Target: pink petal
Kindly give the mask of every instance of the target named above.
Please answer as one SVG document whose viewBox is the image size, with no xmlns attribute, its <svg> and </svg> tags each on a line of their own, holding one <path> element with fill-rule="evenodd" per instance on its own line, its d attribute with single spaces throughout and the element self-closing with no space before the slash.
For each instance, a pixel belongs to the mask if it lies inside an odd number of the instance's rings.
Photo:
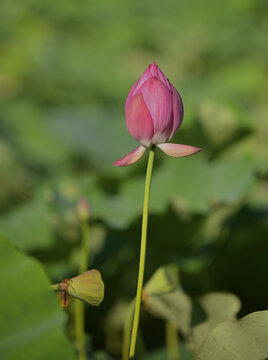
<svg viewBox="0 0 268 360">
<path fill-rule="evenodd" d="M 171 133 L 169 137 L 170 140 L 174 135 L 180 126 L 183 120 L 184 111 L 183 106 L 182 100 L 176 88 L 171 85 L 172 92 L 173 96 L 173 125 Z"/>
<path fill-rule="evenodd" d="M 116 161 L 112 164 L 115 166 L 127 166 L 132 164 L 138 161 L 143 155 L 146 149 L 147 148 L 142 145 L 141 145 L 135 149 L 119 160 Z"/>
<path fill-rule="evenodd" d="M 163 143 L 165 144 L 161 144 L 157 145 L 163 152 L 170 156 L 175 157 L 184 157 L 192 155 L 202 150 L 201 148 L 198 148 L 191 146 L 179 144 L 169 143 Z"/>
<path fill-rule="evenodd" d="M 163 84 L 167 86 L 170 91 L 171 89 L 171 85 L 166 77 L 160 69 L 156 64 L 155 62 L 149 66 L 150 71 L 151 75 L 157 78 L 163 82 Z"/>
<path fill-rule="evenodd" d="M 126 114 L 127 126 L 128 130 L 133 137 L 144 146 L 150 146 L 151 142 L 154 132 L 154 128 L 152 119 L 148 109 L 144 101 L 142 93 L 134 96 L 130 99 L 126 108 Z"/>
<path fill-rule="evenodd" d="M 135 92 L 137 85 L 139 81 L 138 79 L 132 87 L 127 97 L 125 105 L 125 110 L 127 107 L 129 102 L 132 97 L 134 92 Z"/>
<path fill-rule="evenodd" d="M 140 90 L 141 91 L 146 105 L 149 111 L 152 118 L 154 129 L 154 134 L 158 141 L 153 141 L 154 144 L 165 142 L 169 136 L 172 129 L 173 124 L 172 117 L 172 112 L 173 108 L 172 101 L 173 99 L 171 91 L 164 85 L 162 81 L 155 77 L 152 77 L 144 83 Z"/>
<path fill-rule="evenodd" d="M 132 87 L 127 97 L 125 107 L 127 107 L 129 102 L 131 98 L 132 97 L 138 94 L 139 92 L 140 87 L 150 78 L 152 77 L 150 70 L 150 65 L 144 72 L 142 76 L 138 79 Z"/>
</svg>

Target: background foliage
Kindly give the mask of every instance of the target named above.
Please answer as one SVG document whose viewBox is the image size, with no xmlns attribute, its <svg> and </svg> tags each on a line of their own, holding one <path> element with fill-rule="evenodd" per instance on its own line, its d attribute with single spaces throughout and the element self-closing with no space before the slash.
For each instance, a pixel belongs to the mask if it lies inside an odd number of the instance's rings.
<svg viewBox="0 0 268 360">
<path fill-rule="evenodd" d="M 0 6 L 0 231 L 5 238 L 1 243 L 1 288 L 10 293 L 8 297 L 0 297 L 1 325 L 3 316 L 14 331 L 26 327 L 25 323 L 16 321 L 13 313 L 28 306 L 25 289 L 30 292 L 29 301 L 42 320 L 45 305 L 37 298 L 39 275 L 43 285 L 76 275 L 80 234 L 76 210 L 77 203 L 81 196 L 86 196 L 91 206 L 92 252 L 90 267 L 100 269 L 106 286 L 105 302 L 98 309 L 87 307 L 87 330 L 89 346 L 96 359 L 119 358 L 121 351 L 122 328 L 128 302 L 135 296 L 144 176 L 146 159 L 126 169 L 114 168 L 111 163 L 135 147 L 135 142 L 126 131 L 124 116 L 124 102 L 130 88 L 148 65 L 155 61 L 182 95 L 185 108 L 184 123 L 173 141 L 204 148 L 201 153 L 191 158 L 171 159 L 158 152 L 153 178 L 146 277 L 147 281 L 159 267 L 171 263 L 179 267 L 182 287 L 193 299 L 211 291 L 229 291 L 238 296 L 243 304 L 238 317 L 267 308 L 267 301 L 268 221 L 268 113 L 267 58 L 268 6 L 265 0 L 187 1 L 114 1 L 32 0 L 14 1 L 2 0 Z M 147 313 L 142 316 L 141 330 L 147 359 L 165 358 L 164 322 Z M 59 334 L 58 346 L 48 341 L 46 348 L 53 351 L 57 359 L 72 359 L 74 354 L 62 354 L 66 335 L 71 341 L 73 336 L 72 315 Z M 25 284 L 15 275 L 20 273 L 24 256 L 34 269 L 23 276 Z M 56 296 L 44 295 L 52 314 L 58 306 Z M 13 288 L 4 287 L 9 276 L 15 276 Z M 15 297 L 21 286 L 21 301 L 13 303 L 11 299 Z M 32 324 L 25 336 L 30 340 L 35 330 Z M 0 353 L 4 354 L 5 344 L 0 337 Z M 8 359 L 19 359 L 18 355 L 9 354 Z M 57 315 L 63 322 L 63 316 L 58 308 Z M 24 254 L 19 254 L 11 243 Z M 186 351 L 182 360 L 189 358 Z M 12 260 L 12 256 L 22 260 Z"/>
</svg>

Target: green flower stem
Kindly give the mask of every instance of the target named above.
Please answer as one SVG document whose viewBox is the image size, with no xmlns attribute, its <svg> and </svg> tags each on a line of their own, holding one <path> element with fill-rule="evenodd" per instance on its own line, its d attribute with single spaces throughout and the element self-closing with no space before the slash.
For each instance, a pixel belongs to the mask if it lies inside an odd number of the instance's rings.
<svg viewBox="0 0 268 360">
<path fill-rule="evenodd" d="M 81 226 L 82 238 L 82 243 L 80 257 L 79 272 L 80 274 L 88 270 L 88 265 L 90 254 L 90 227 L 88 222 L 82 222 Z"/>
<path fill-rule="evenodd" d="M 179 342 L 178 332 L 174 325 L 167 321 L 165 324 L 166 343 L 168 355 L 168 359 L 171 360 L 178 360 L 180 359 Z"/>
<path fill-rule="evenodd" d="M 85 323 L 84 310 L 85 304 L 81 300 L 75 299 L 75 332 L 77 341 L 79 360 L 87 360 L 86 352 Z M 82 222 L 81 224 L 82 240 L 80 254 L 79 270 L 79 274 L 80 274 L 86 271 L 88 266 L 90 246 L 90 230 L 88 222 Z"/>
<path fill-rule="evenodd" d="M 77 299 L 74 299 L 75 303 L 75 331 L 77 343 L 77 347 L 79 358 L 79 360 L 85 360 L 87 359 L 86 355 L 85 346 L 84 319 L 84 304 L 81 300 Z"/>
<path fill-rule="evenodd" d="M 150 149 L 147 168 L 145 184 L 144 199 L 143 211 L 142 226 L 141 242 L 140 255 L 139 269 L 136 298 L 135 309 L 132 331 L 130 343 L 130 350 L 129 354 L 130 358 L 134 357 L 139 323 L 141 303 L 142 297 L 142 292 L 144 273 L 145 264 L 146 248 L 147 235 L 148 215 L 149 204 L 150 190 L 151 180 L 154 158 L 155 150 L 155 146 L 152 146 Z"/>
</svg>

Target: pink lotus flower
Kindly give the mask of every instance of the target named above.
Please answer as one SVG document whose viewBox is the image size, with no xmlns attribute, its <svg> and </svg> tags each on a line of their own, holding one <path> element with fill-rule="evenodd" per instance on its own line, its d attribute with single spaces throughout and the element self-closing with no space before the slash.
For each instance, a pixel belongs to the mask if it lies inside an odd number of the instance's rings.
<svg viewBox="0 0 268 360">
<path fill-rule="evenodd" d="M 183 157 L 195 154 L 202 149 L 191 146 L 171 143 L 167 143 L 174 135 L 182 123 L 183 117 L 183 104 L 180 96 L 178 92 L 171 84 L 159 68 L 155 62 L 148 67 L 140 78 L 133 86 L 127 98 L 125 108 L 127 128 L 130 133 L 141 145 L 119 160 L 114 162 L 113 165 L 118 166 L 127 166 L 136 162 L 142 157 L 145 152 L 146 148 L 155 145 L 159 147 L 163 152 L 170 156 L 177 157 Z"/>
</svg>

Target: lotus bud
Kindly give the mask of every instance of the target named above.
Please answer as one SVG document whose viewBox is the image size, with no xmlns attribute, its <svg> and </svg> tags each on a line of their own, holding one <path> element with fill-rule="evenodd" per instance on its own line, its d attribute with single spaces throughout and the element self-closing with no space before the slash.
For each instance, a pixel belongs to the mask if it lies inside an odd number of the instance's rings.
<svg viewBox="0 0 268 360">
<path fill-rule="evenodd" d="M 82 197 L 79 201 L 77 207 L 77 211 L 78 217 L 81 222 L 87 222 L 90 218 L 91 211 L 90 206 L 86 198 L 84 197 Z"/>
<path fill-rule="evenodd" d="M 178 92 L 165 76 L 155 62 L 146 69 L 144 73 L 131 89 L 126 100 L 125 109 L 127 128 L 129 132 L 141 145 L 130 153 L 118 161 L 114 162 L 114 166 L 125 166 L 133 164 L 142 157 L 147 147 L 155 145 L 168 155 L 175 157 L 182 157 L 191 155 L 201 150 L 201 149 L 186 145 L 170 144 L 166 143 L 174 136 L 181 124 L 183 119 L 183 105 L 181 97 Z"/>
</svg>

